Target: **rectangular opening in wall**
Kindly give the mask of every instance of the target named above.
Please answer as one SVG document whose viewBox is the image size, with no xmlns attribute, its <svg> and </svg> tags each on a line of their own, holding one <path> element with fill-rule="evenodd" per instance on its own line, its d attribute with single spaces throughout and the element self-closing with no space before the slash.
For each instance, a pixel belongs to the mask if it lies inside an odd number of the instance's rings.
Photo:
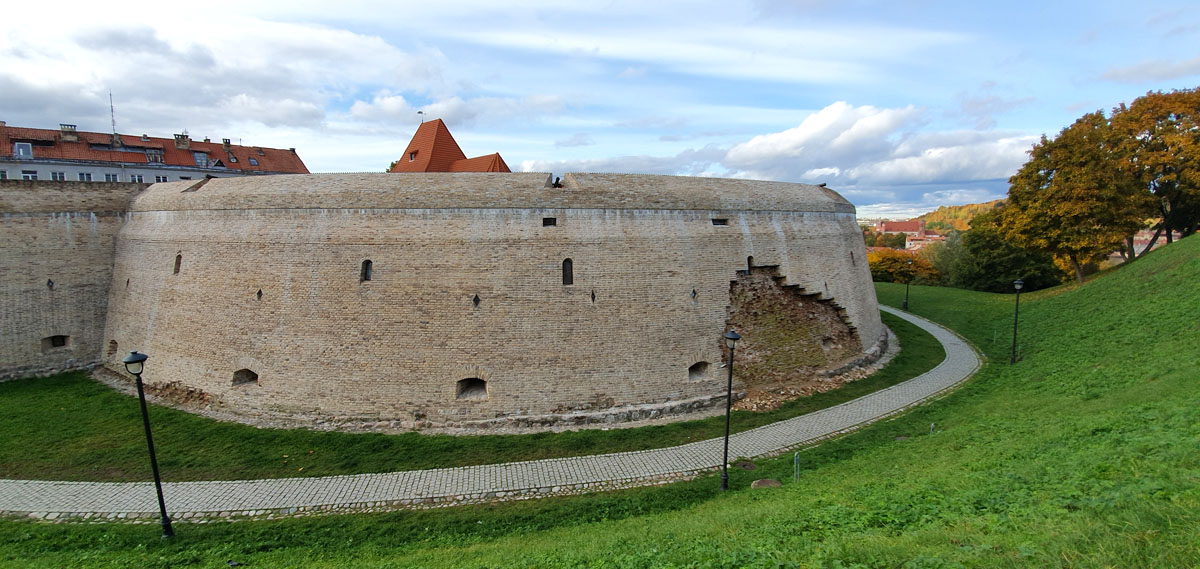
<svg viewBox="0 0 1200 569">
<path fill-rule="evenodd" d="M 557 225 L 557 219 L 554 217 L 542 217 L 542 227 L 553 227 Z"/>
<path fill-rule="evenodd" d="M 70 337 L 66 335 L 55 335 L 47 337 L 41 339 L 41 346 L 43 351 L 48 351 L 59 348 L 69 347 L 70 343 Z"/>
<path fill-rule="evenodd" d="M 711 218 L 712 225 L 717 226 L 728 226 L 728 218 Z"/>
</svg>

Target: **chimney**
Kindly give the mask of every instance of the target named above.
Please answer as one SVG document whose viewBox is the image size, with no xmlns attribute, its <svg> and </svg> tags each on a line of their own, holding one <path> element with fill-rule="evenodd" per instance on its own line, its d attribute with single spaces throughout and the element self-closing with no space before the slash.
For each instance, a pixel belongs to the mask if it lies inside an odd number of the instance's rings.
<svg viewBox="0 0 1200 569">
<path fill-rule="evenodd" d="M 203 141 L 203 142 L 208 143 L 212 142 L 211 141 L 209 137 L 205 137 Z"/>
<path fill-rule="evenodd" d="M 6 125 L 6 121 L 0 120 L 0 127 L 5 127 Z"/>
<path fill-rule="evenodd" d="M 296 154 L 296 150 L 293 146 L 292 148 L 289 148 L 290 152 L 294 155 Z M 0 126 L 3 126 L 2 122 L 0 122 Z"/>
<path fill-rule="evenodd" d="M 222 140 L 222 144 L 223 150 L 228 154 L 231 150 L 231 142 L 229 138 L 223 138 Z"/>
<path fill-rule="evenodd" d="M 70 124 L 60 123 L 61 140 L 65 142 L 77 142 L 78 140 L 76 125 Z"/>
<path fill-rule="evenodd" d="M 190 137 L 186 134 L 175 134 L 174 137 L 175 141 L 175 145 L 177 149 L 190 149 Z"/>
</svg>

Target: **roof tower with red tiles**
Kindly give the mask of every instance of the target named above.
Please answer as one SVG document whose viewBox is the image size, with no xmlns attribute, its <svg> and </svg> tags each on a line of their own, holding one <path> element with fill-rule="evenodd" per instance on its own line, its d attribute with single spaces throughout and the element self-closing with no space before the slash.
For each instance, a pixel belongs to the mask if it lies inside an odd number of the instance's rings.
<svg viewBox="0 0 1200 569">
<path fill-rule="evenodd" d="M 391 167 L 390 172 L 512 172 L 498 153 L 471 158 L 467 158 L 441 119 L 434 119 L 420 125 L 401 158 Z"/>
</svg>

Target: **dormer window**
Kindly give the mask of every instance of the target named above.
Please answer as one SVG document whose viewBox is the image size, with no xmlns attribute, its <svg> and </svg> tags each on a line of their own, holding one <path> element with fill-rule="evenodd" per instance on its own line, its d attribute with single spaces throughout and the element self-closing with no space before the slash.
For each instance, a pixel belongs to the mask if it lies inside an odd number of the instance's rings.
<svg viewBox="0 0 1200 569">
<path fill-rule="evenodd" d="M 164 155 L 163 150 L 159 149 L 147 149 L 146 152 L 147 161 L 150 163 L 164 163 Z"/>
<path fill-rule="evenodd" d="M 26 142 L 15 142 L 13 153 L 16 158 L 32 158 L 33 155 L 32 150 L 32 143 Z"/>
<path fill-rule="evenodd" d="M 417 155 L 417 151 L 413 151 L 409 153 L 409 158 L 410 162 L 415 161 L 415 159 Z"/>
<path fill-rule="evenodd" d="M 208 167 L 208 157 L 206 153 L 202 152 L 193 152 L 193 156 L 196 166 L 204 168 Z"/>
<path fill-rule="evenodd" d="M 249 163 L 254 166 L 258 166 L 259 164 L 258 160 L 256 158 L 252 157 L 250 158 L 249 159 Z"/>
</svg>

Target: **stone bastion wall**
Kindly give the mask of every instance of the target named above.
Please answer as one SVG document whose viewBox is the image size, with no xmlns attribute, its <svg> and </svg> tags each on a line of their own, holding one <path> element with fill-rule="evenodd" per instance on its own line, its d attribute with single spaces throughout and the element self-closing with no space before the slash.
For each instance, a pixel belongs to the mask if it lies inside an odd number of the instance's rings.
<svg viewBox="0 0 1200 569">
<path fill-rule="evenodd" d="M 155 184 L 136 198 L 117 240 L 104 335 L 104 365 L 116 371 L 129 349 L 150 354 L 144 377 L 152 389 L 184 406 L 208 407 L 254 422 L 263 420 L 328 428 L 540 427 L 629 420 L 688 413 L 723 402 L 725 375 L 721 337 L 731 324 L 731 289 L 752 267 L 771 272 L 769 280 L 837 314 L 836 320 L 860 340 L 850 359 L 876 350 L 883 333 L 854 206 L 824 187 L 755 181 L 635 175 L 567 174 L 562 188 L 552 188 L 545 173 L 440 173 L 436 174 L 343 174 L 233 178 Z"/>
<path fill-rule="evenodd" d="M 42 375 L 89 367 L 100 361 L 116 235 L 122 225 L 132 196 L 143 188 L 145 184 L 6 180 L 0 182 L 0 380 Z"/>
</svg>

